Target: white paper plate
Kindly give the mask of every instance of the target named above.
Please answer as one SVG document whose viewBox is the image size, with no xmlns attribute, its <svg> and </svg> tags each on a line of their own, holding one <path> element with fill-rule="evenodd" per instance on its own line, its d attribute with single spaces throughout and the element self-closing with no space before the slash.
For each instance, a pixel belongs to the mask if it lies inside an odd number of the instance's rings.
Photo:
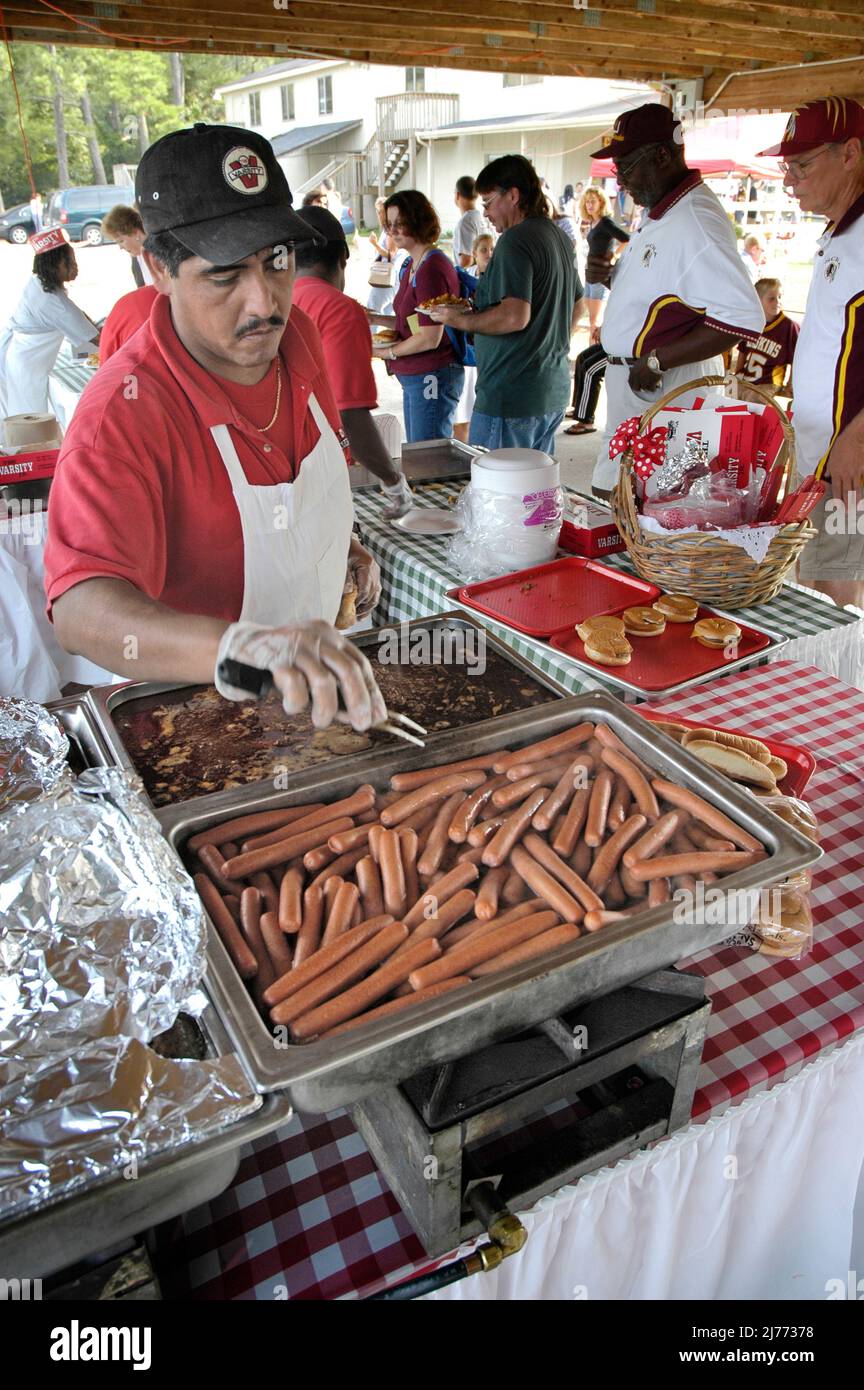
<svg viewBox="0 0 864 1390">
<path fill-rule="evenodd" d="M 398 518 L 393 520 L 391 524 L 412 535 L 445 535 L 458 533 L 463 529 L 461 521 L 452 511 L 442 508 L 415 508 Z"/>
</svg>

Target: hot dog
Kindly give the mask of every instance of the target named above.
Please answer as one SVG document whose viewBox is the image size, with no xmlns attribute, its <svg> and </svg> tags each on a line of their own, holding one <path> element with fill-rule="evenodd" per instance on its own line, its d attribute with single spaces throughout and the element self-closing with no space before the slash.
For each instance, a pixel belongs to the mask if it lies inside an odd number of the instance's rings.
<svg viewBox="0 0 864 1390">
<path fill-rule="evenodd" d="M 497 868 L 490 869 L 485 876 L 478 890 L 475 910 L 477 917 L 483 920 L 490 920 L 496 917 L 501 891 L 510 871 L 505 865 Z"/>
<path fill-rule="evenodd" d="M 669 901 L 671 896 L 668 878 L 657 878 L 650 881 L 648 885 L 648 903 L 649 907 L 653 907 L 661 905 Z"/>
<path fill-rule="evenodd" d="M 601 745 L 603 749 L 611 749 L 617 751 L 631 760 L 647 778 L 653 775 L 652 770 L 607 726 L 601 723 L 596 726 L 595 733 L 596 738 Z M 602 751 L 598 756 L 602 756 Z"/>
<path fill-rule="evenodd" d="M 482 861 L 484 865 L 491 868 L 498 867 L 505 862 L 513 849 L 528 830 L 534 815 L 549 794 L 549 788 L 539 788 L 530 794 L 524 803 L 505 820 L 485 848 Z"/>
<path fill-rule="evenodd" d="M 490 770 L 497 754 L 491 753 L 486 755 L 429 768 L 394 774 L 390 780 L 391 788 L 401 793 L 413 790 L 446 776 L 457 773 Z"/>
<path fill-rule="evenodd" d="M 326 947 L 350 928 L 355 907 L 359 899 L 359 891 L 355 883 L 342 881 L 333 896 L 329 909 L 326 926 L 322 939 L 322 946 Z"/>
<path fill-rule="evenodd" d="M 465 801 L 464 793 L 457 791 L 446 798 L 440 807 L 431 828 L 424 847 L 417 861 L 417 871 L 421 877 L 428 878 L 440 868 L 445 852 L 450 844 L 449 831 L 454 815 L 458 814 Z"/>
<path fill-rule="evenodd" d="M 394 827 L 413 813 L 434 802 L 440 802 L 458 791 L 463 793 L 474 790 L 486 780 L 485 772 L 479 770 L 454 773 L 427 783 L 415 790 L 409 792 L 392 805 L 382 810 L 380 818 L 382 825 L 388 828 Z"/>
<path fill-rule="evenodd" d="M 616 777 L 607 816 L 607 826 L 614 830 L 624 823 L 628 816 L 628 812 L 631 802 L 630 790 L 623 778 Z"/>
<path fill-rule="evenodd" d="M 472 827 L 468 834 L 467 843 L 473 848 L 485 846 L 505 822 L 508 817 L 501 815 L 484 820 Z"/>
<path fill-rule="evenodd" d="M 240 902 L 239 897 L 234 894 L 223 894 L 222 900 L 230 912 L 236 923 L 239 925 L 240 917 Z"/>
<path fill-rule="evenodd" d="M 535 831 L 546 832 L 553 827 L 560 812 L 572 801 L 577 771 L 582 770 L 583 774 L 587 772 L 586 759 L 574 759 L 567 764 L 558 781 L 541 807 L 532 819 L 532 826 Z"/>
<path fill-rule="evenodd" d="M 399 955 L 409 945 L 422 940 L 434 938 L 439 939 L 445 936 L 453 926 L 474 911 L 476 900 L 475 893 L 466 888 L 453 894 L 445 901 L 432 904 L 433 915 L 426 917 L 414 928 L 405 946 L 399 948 L 395 954 Z"/>
<path fill-rule="evenodd" d="M 271 912 L 263 912 L 260 919 L 260 929 L 273 968 L 274 976 L 277 978 L 291 969 L 293 960 L 292 953 L 284 933 L 280 929 L 276 915 Z"/>
<path fill-rule="evenodd" d="M 383 832 L 380 839 L 380 863 L 385 910 L 397 919 L 406 909 L 406 885 L 399 838 L 395 830 L 390 829 Z"/>
<path fill-rule="evenodd" d="M 699 852 L 688 854 L 662 856 L 637 863 L 632 870 L 635 877 L 643 881 L 649 881 L 654 878 L 682 875 L 697 875 L 709 869 L 722 874 L 732 873 L 762 861 L 768 857 L 762 849 L 758 851 L 713 852 Z"/>
<path fill-rule="evenodd" d="M 632 914 L 633 909 L 624 909 L 619 911 L 611 910 L 593 911 L 586 914 L 583 924 L 586 930 L 593 932 L 604 926 L 625 919 Z"/>
<path fill-rule="evenodd" d="M 543 840 L 536 834 L 526 835 L 523 846 L 546 871 L 559 881 L 562 885 L 586 910 L 602 908 L 603 904 L 597 892 L 578 874 Z"/>
<path fill-rule="evenodd" d="M 501 894 L 501 900 L 504 905 L 511 907 L 524 904 L 530 898 L 527 886 L 519 875 L 511 871 L 504 884 Z"/>
<path fill-rule="evenodd" d="M 353 869 L 365 853 L 365 847 L 361 847 L 338 857 L 332 860 L 311 882 L 324 889 L 327 883 L 334 877 L 343 877 Z"/>
<path fill-rule="evenodd" d="M 629 899 L 645 898 L 648 890 L 648 885 L 635 879 L 631 871 L 626 865 L 623 856 L 618 868 L 618 872 L 623 890 Z"/>
<path fill-rule="evenodd" d="M 291 1031 L 295 1041 L 306 1041 L 364 1012 L 410 976 L 411 971 L 429 963 L 440 956 L 440 948 L 435 940 L 426 940 L 409 946 L 402 956 L 393 956 L 365 979 L 294 1021 Z"/>
<path fill-rule="evenodd" d="M 237 887 L 237 883 L 227 878 L 224 872 L 225 860 L 221 850 L 214 845 L 209 844 L 201 847 L 197 855 L 201 868 L 205 871 L 222 894 L 232 894 Z"/>
<path fill-rule="evenodd" d="M 456 863 L 462 863 L 469 862 L 478 865 L 482 862 L 483 846 L 479 846 L 465 850 L 461 850 L 456 857 Z"/>
<path fill-rule="evenodd" d="M 640 813 L 650 820 L 656 820 L 660 813 L 656 796 L 650 784 L 640 769 L 630 757 L 614 748 L 605 748 L 602 757 L 603 763 L 616 772 L 628 786 Z"/>
<path fill-rule="evenodd" d="M 494 929 L 509 922 L 547 910 L 545 902 L 539 898 L 531 898 L 503 912 L 495 918 L 489 921 L 473 918 L 448 932 L 444 947 L 445 951 L 451 949 L 460 942 L 480 930 L 486 931 Z"/>
<path fill-rule="evenodd" d="M 374 807 L 376 794 L 371 785 L 365 784 L 348 797 L 328 805 L 323 805 L 291 823 L 288 829 L 292 835 L 298 835 L 336 819 L 351 818 L 356 814 L 368 811 Z M 279 829 L 266 835 L 257 837 L 248 842 L 248 852 L 268 847 L 279 842 L 284 837 Z M 326 843 L 327 835 L 319 837 L 318 843 Z M 312 841 L 309 847 L 315 847 Z"/>
<path fill-rule="evenodd" d="M 470 973 L 471 979 L 480 979 L 504 970 L 512 965 L 520 964 L 535 958 L 578 939 L 580 933 L 577 926 L 566 923 L 551 928 L 537 937 L 528 940 L 473 968 Z"/>
<path fill-rule="evenodd" d="M 417 831 L 402 827 L 398 832 L 406 886 L 406 904 L 413 904 L 420 895 L 419 880 L 417 870 L 417 860 L 419 843 Z"/>
<path fill-rule="evenodd" d="M 461 943 L 468 940 L 477 941 L 511 922 L 537 919 L 534 924 L 537 934 L 560 924 L 560 919 L 542 900 L 530 900 L 539 903 L 539 907 L 527 910 L 518 917 L 506 914 L 486 922 L 475 923 L 473 930 L 464 935 L 458 935 L 464 928 L 456 928 L 444 938 L 444 955 L 457 949 Z"/>
<path fill-rule="evenodd" d="M 631 870 L 641 860 L 651 857 L 674 836 L 688 818 L 685 811 L 678 809 L 664 814 L 651 826 L 626 851 L 623 857 L 624 865 Z"/>
<path fill-rule="evenodd" d="M 524 880 L 532 893 L 543 898 L 557 915 L 565 921 L 578 923 L 584 914 L 580 903 L 530 854 L 521 846 L 516 846 L 511 853 L 510 862 L 513 868 Z"/>
<path fill-rule="evenodd" d="M 611 770 L 605 766 L 600 768 L 592 786 L 588 806 L 587 817 L 583 837 L 586 844 L 592 848 L 599 847 L 604 837 L 609 805 L 614 783 L 614 777 Z"/>
<path fill-rule="evenodd" d="M 707 830 L 700 826 L 691 819 L 688 823 L 686 828 L 688 837 L 696 848 L 712 851 L 731 851 L 736 847 L 731 840 L 719 838 L 710 834 Z M 686 812 L 681 814 L 686 816 Z"/>
<path fill-rule="evenodd" d="M 330 836 L 340 831 L 352 828 L 353 823 L 348 816 L 332 820 L 321 825 L 295 834 L 275 844 L 240 855 L 226 862 L 224 871 L 227 878 L 238 879 L 287 861 L 327 842 Z"/>
<path fill-rule="evenodd" d="M 646 815 L 637 813 L 629 817 L 611 836 L 599 850 L 588 874 L 587 883 L 600 897 L 606 891 L 623 853 L 634 842 L 644 829 L 647 823 Z"/>
<path fill-rule="evenodd" d="M 290 824 L 321 808 L 324 803 L 314 803 L 307 805 L 273 811 L 256 813 L 228 820 L 192 836 L 187 843 L 187 848 L 196 852 L 205 845 L 221 845 L 228 841 L 243 839 L 256 833 L 278 829 Z"/>
<path fill-rule="evenodd" d="M 591 786 L 578 789 L 574 792 L 560 829 L 553 834 L 553 848 L 558 854 L 568 858 L 573 852 L 578 838 L 586 819 L 591 791 Z"/>
<path fill-rule="evenodd" d="M 307 889 L 304 895 L 304 920 L 299 935 L 291 972 L 277 979 L 266 992 L 264 1002 L 270 1007 L 297 992 L 372 938 L 385 927 L 392 924 L 392 918 L 385 914 L 367 920 L 340 936 L 329 947 L 316 949 L 302 961 L 298 961 L 299 950 L 309 922 L 314 920 L 320 906 L 323 912 L 323 895 L 318 889 Z"/>
<path fill-rule="evenodd" d="M 554 782 L 546 782 L 546 785 L 553 785 L 568 767 L 576 763 L 590 769 L 594 764 L 594 760 L 580 749 L 579 758 L 574 758 L 572 749 L 555 758 L 539 762 L 519 764 L 509 767 L 505 775 L 508 781 L 517 781 L 532 775 L 540 775 L 545 779 L 548 775 Z"/>
<path fill-rule="evenodd" d="M 481 810 L 489 800 L 496 789 L 506 783 L 507 779 L 503 774 L 488 779 L 475 790 L 467 795 L 453 816 L 447 833 L 451 841 L 458 844 L 464 844 Z"/>
<path fill-rule="evenodd" d="M 303 916 L 295 944 L 292 970 L 296 971 L 300 966 L 318 951 L 323 925 L 324 900 L 322 890 L 317 886 L 309 886 L 303 896 Z"/>
<path fill-rule="evenodd" d="M 440 907 L 460 891 L 478 879 L 479 873 L 477 866 L 471 863 L 464 863 L 456 866 L 432 885 L 428 886 L 418 900 L 413 903 L 402 919 L 412 932 L 423 922 L 433 899 Z"/>
<path fill-rule="evenodd" d="M 498 753 L 493 763 L 493 768 L 496 773 L 506 772 L 509 767 L 524 763 L 539 762 L 586 742 L 594 734 L 594 725 L 584 722 L 562 733 L 550 737 L 510 753 Z"/>
<path fill-rule="evenodd" d="M 256 988 L 265 989 L 275 978 L 275 973 L 260 929 L 261 897 L 257 889 L 248 886 L 242 892 L 240 902 L 241 930 L 251 951 L 255 957 L 258 967 L 254 977 Z"/>
<path fill-rule="evenodd" d="M 530 793 L 540 786 L 550 786 L 552 778 L 545 782 L 542 776 L 535 774 L 507 784 L 499 788 L 493 793 L 492 800 L 493 805 L 500 811 L 505 811 L 517 804 L 521 804 Z"/>
<path fill-rule="evenodd" d="M 583 838 L 578 843 L 574 852 L 569 861 L 574 871 L 584 880 L 592 865 L 593 861 L 592 851 Z"/>
<path fill-rule="evenodd" d="M 477 939 L 470 938 L 432 963 L 413 971 L 409 978 L 411 986 L 416 990 L 421 990 L 444 979 L 468 973 L 476 966 L 549 929 L 549 913 L 540 913 L 500 926 L 496 930 L 485 933 Z"/>
<path fill-rule="evenodd" d="M 279 925 L 282 931 L 292 933 L 299 931 L 302 921 L 302 900 L 303 876 L 300 870 L 289 868 L 283 877 L 280 887 L 278 914 Z"/>
<path fill-rule="evenodd" d="M 328 848 L 336 854 L 343 854 L 355 849 L 366 846 L 369 838 L 370 825 L 357 826 L 351 830 L 338 833 L 328 839 Z"/>
<path fill-rule="evenodd" d="M 250 881 L 251 885 L 257 889 L 261 895 L 263 904 L 262 911 L 267 911 L 278 913 L 279 895 L 278 890 L 271 875 L 264 870 L 251 876 Z"/>
<path fill-rule="evenodd" d="M 336 851 L 332 850 L 328 844 L 306 852 L 303 856 L 301 861 L 304 869 L 315 875 L 332 863 L 337 856 Z"/>
<path fill-rule="evenodd" d="M 257 960 L 249 947 L 231 913 L 224 903 L 217 888 L 206 874 L 196 874 L 193 881 L 210 919 L 241 978 L 248 980 L 254 978 L 258 969 Z"/>
<path fill-rule="evenodd" d="M 374 936 L 362 945 L 355 946 L 344 958 L 271 1008 L 271 1020 L 277 1024 L 288 1024 L 301 1017 L 329 999 L 353 986 L 371 970 L 388 958 L 407 936 L 407 929 L 399 922 L 378 929 Z M 306 963 L 310 965 L 346 940 L 351 933 L 347 933 L 337 939 L 330 948 L 324 948 Z M 292 972 L 282 979 L 291 982 L 299 972 Z M 352 929 L 356 933 L 363 927 Z"/>
<path fill-rule="evenodd" d="M 379 871 L 377 865 L 371 856 L 365 856 L 358 861 L 355 870 L 356 877 L 362 899 L 364 913 L 368 918 L 384 912 L 383 893 Z"/>
<path fill-rule="evenodd" d="M 621 883 L 617 870 L 612 874 L 605 892 L 605 899 L 606 907 L 610 909 L 625 909 L 627 902 L 627 896 Z"/>
<path fill-rule="evenodd" d="M 367 1023 L 371 1023 L 402 1011 L 407 1007 L 411 1007 L 463 986 L 471 983 L 469 976 L 458 976 L 421 991 L 415 992 L 408 987 L 407 993 L 400 997 L 356 1016 L 344 1023 L 321 1034 L 320 1038 L 331 1038 L 356 1028 Z"/>
<path fill-rule="evenodd" d="M 655 778 L 652 782 L 653 788 L 658 797 L 668 802 L 673 806 L 682 808 L 724 838 L 728 838 L 745 850 L 760 852 L 763 848 L 759 841 L 694 792 L 662 779 Z"/>
</svg>

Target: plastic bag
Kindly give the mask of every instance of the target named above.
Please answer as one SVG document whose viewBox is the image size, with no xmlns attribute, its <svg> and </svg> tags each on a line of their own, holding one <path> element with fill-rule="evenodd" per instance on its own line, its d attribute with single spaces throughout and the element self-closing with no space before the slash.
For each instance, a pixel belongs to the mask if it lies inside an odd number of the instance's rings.
<svg viewBox="0 0 864 1390">
<path fill-rule="evenodd" d="M 809 951 L 813 937 L 813 918 L 809 898 L 812 876 L 810 870 L 802 870 L 788 877 L 783 883 L 764 890 L 760 896 L 759 908 L 751 924 L 754 947 L 763 955 L 798 959 Z M 820 837 L 816 818 L 810 807 L 800 799 L 778 794 L 760 797 L 761 803 L 817 844 Z"/>
<path fill-rule="evenodd" d="M 523 494 L 506 494 L 472 485 L 464 489 L 454 509 L 463 529 L 453 537 L 448 548 L 448 560 L 464 580 L 471 581 L 497 576 L 548 562 L 555 558 L 565 511 L 565 494 L 561 485 Z"/>
</svg>

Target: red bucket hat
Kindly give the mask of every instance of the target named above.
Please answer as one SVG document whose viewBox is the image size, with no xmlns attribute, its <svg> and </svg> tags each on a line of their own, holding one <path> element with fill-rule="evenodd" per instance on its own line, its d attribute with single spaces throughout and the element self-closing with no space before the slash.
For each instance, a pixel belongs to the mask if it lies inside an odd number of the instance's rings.
<svg viewBox="0 0 864 1390">
<path fill-rule="evenodd" d="M 601 159 L 611 158 L 617 160 L 647 145 L 672 141 L 682 143 L 681 124 L 670 109 L 658 103 L 647 103 L 639 107 L 623 113 L 617 117 L 612 132 L 604 138 L 606 142 L 601 148 L 592 152 L 590 157 Z"/>
<path fill-rule="evenodd" d="M 57 249 L 70 243 L 70 239 L 64 228 L 60 227 L 34 233 L 29 237 L 29 243 L 34 253 L 40 254 Z"/>
<path fill-rule="evenodd" d="M 824 99 L 808 103 L 798 108 L 790 115 L 782 139 L 778 144 L 759 152 L 759 156 L 793 156 L 824 144 L 839 143 L 854 137 L 864 138 L 864 107 L 852 98 L 829 97 Z"/>
</svg>

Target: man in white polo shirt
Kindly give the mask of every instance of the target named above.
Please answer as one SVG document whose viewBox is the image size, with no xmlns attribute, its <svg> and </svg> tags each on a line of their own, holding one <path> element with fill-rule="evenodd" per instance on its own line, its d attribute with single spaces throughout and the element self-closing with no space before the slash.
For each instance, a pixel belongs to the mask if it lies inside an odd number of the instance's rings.
<svg viewBox="0 0 864 1390">
<path fill-rule="evenodd" d="M 733 229 L 718 199 L 685 163 L 681 125 L 668 108 L 654 102 L 619 115 L 607 143 L 591 157 L 613 159 L 618 185 L 646 210 L 610 278 L 609 259 L 589 257 L 586 280 L 612 284 L 601 334 L 602 346 L 609 355 L 606 375 L 607 426 L 593 478 L 593 490 L 606 497 L 617 480 L 619 461 L 609 459 L 608 442 L 623 420 L 642 413 L 664 393 L 698 377 L 723 374 L 722 354 L 740 339 L 757 339 L 764 325 L 764 312 L 738 253 Z M 695 393 L 685 393 L 675 403 L 691 404 Z"/>
<path fill-rule="evenodd" d="M 824 476 L 830 483 L 828 496 L 810 517 L 820 533 L 804 550 L 798 572 L 802 581 L 830 595 L 839 604 L 864 605 L 864 376 L 864 107 L 852 99 L 828 98 L 806 104 L 791 115 L 781 142 L 762 154 L 780 156 L 784 179 L 802 210 L 826 216 L 830 221 L 818 243 L 811 285 L 793 367 L 793 418 L 799 476 Z"/>
</svg>

